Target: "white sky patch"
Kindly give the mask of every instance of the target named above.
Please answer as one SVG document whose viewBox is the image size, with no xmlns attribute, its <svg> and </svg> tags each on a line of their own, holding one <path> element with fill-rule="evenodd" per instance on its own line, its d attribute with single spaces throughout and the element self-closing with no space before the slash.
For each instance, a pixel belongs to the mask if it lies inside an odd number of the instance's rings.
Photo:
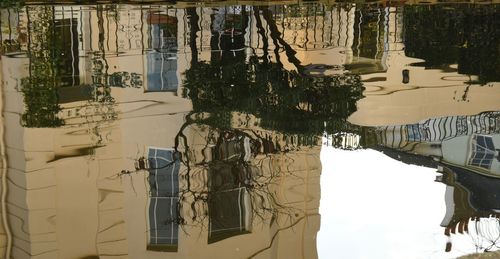
<svg viewBox="0 0 500 259">
<path fill-rule="evenodd" d="M 392 159 L 377 151 L 371 150 L 346 151 L 323 146 L 321 158 L 323 168 L 321 179 L 321 201 L 320 205 L 321 223 L 317 244 L 319 258 L 347 258 L 351 259 L 364 258 L 374 259 L 427 258 L 454 258 L 458 256 L 475 252 L 474 243 L 468 235 L 452 235 L 453 249 L 448 253 L 444 252 L 447 239 L 440 224 L 445 214 L 445 185 L 434 181 L 437 174 L 435 169 L 406 164 Z"/>
</svg>

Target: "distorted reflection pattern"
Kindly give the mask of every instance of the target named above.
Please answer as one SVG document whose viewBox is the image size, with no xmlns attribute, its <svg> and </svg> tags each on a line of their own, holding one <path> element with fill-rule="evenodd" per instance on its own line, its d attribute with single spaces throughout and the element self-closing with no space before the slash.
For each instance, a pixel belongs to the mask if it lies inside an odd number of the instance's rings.
<svg viewBox="0 0 500 259">
<path fill-rule="evenodd" d="M 405 3 L 282 3 L 182 2 L 167 4 L 38 4 L 33 1 L 8 1 L 0 3 L 0 64 L 2 124 L 0 149 L 2 160 L 0 258 L 350 258 L 343 252 L 316 246 L 321 222 L 334 220 L 320 217 L 320 197 L 331 188 L 328 182 L 320 181 L 322 174 L 354 174 L 359 172 L 322 172 L 322 165 L 333 163 L 328 159 L 320 161 L 320 151 L 331 148 L 349 151 L 360 157 L 351 163 L 364 163 L 361 151 L 369 148 L 406 164 L 435 169 L 444 197 L 431 197 L 441 200 L 444 213 L 406 210 L 403 214 L 436 214 L 435 230 L 446 242 L 437 241 L 424 248 L 428 254 L 412 254 L 410 247 L 402 246 L 408 254 L 398 254 L 396 247 L 377 247 L 398 258 L 451 258 L 475 252 L 490 252 L 499 249 L 500 225 L 500 111 L 499 4 Z M 392 202 L 376 200 L 354 182 L 342 199 L 366 195 L 365 203 Z M 361 206 L 355 213 L 343 207 L 336 214 L 382 213 L 390 221 L 394 211 L 365 212 Z M 337 236 L 327 231 L 332 243 L 341 244 L 349 239 Z M 321 208 L 332 206 L 331 201 L 322 199 Z M 381 181 L 395 185 L 405 185 L 380 177 Z M 347 222 L 334 222 L 337 227 Z M 361 258 L 370 257 L 369 250 Z"/>
</svg>

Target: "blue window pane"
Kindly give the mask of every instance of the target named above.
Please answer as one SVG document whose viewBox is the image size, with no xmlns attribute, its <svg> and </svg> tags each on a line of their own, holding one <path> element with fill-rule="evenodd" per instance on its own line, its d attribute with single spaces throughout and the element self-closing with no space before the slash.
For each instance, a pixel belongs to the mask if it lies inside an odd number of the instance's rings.
<svg viewBox="0 0 500 259">
<path fill-rule="evenodd" d="M 177 69 L 177 60 L 175 54 L 170 53 L 152 52 L 147 54 L 147 91 L 153 92 L 170 91 L 177 91 L 178 86 Z"/>
<path fill-rule="evenodd" d="M 482 159 L 484 156 L 484 152 L 475 152 L 474 154 L 473 152 L 472 158 L 475 159 Z"/>
<path fill-rule="evenodd" d="M 165 159 L 168 161 L 173 161 L 173 150 L 161 149 L 149 149 L 152 150 L 157 153 L 155 153 L 155 157 L 157 157 Z"/>
<path fill-rule="evenodd" d="M 174 150 L 166 150 L 150 149 L 148 159 L 149 159 L 150 167 L 149 171 L 150 173 L 148 180 L 149 181 L 150 189 L 151 196 L 156 197 L 172 197 L 177 195 L 179 188 L 179 176 L 178 176 L 180 164 L 178 160 L 172 161 Z"/>
<path fill-rule="evenodd" d="M 481 146 L 476 146 L 476 152 L 481 154 L 486 152 L 486 149 Z"/>
<path fill-rule="evenodd" d="M 423 138 L 422 137 L 421 131 L 419 125 L 409 125 L 407 131 L 408 129 L 408 139 L 411 141 L 419 141 Z"/>
<path fill-rule="evenodd" d="M 493 160 L 494 156 L 495 155 L 491 153 L 487 153 L 486 155 L 485 153 L 484 159 L 487 160 Z"/>
<path fill-rule="evenodd" d="M 474 135 L 475 144 L 473 141 L 473 151 L 469 163 L 471 165 L 478 166 L 483 168 L 490 169 L 492 162 L 495 157 L 495 148 L 492 137 L 488 136 L 478 135 Z"/>
<path fill-rule="evenodd" d="M 177 217 L 178 209 L 177 205 L 178 199 L 176 198 L 152 198 L 149 208 L 150 236 L 150 244 L 178 244 L 178 232 Z"/>
<path fill-rule="evenodd" d="M 160 18 L 164 23 L 153 24 L 151 27 L 152 45 L 154 51 L 147 53 L 147 78 L 148 82 L 146 91 L 153 92 L 177 91 L 178 86 L 177 69 L 177 32 L 175 24 L 177 23 L 176 17 L 160 15 L 153 17 Z"/>
<path fill-rule="evenodd" d="M 473 165 L 479 166 L 481 161 L 480 159 L 473 159 L 471 163 Z"/>
<path fill-rule="evenodd" d="M 148 180 L 151 196 L 148 210 L 149 230 L 149 246 L 160 245 L 174 245 L 178 244 L 178 206 L 179 200 L 178 196 L 179 188 L 179 172 L 180 164 L 179 160 L 174 159 L 174 150 L 149 148 L 148 152 L 149 168 L 149 175 Z"/>
<path fill-rule="evenodd" d="M 495 150 L 495 145 L 494 147 L 493 141 L 491 137 L 485 137 L 485 145 L 486 143 L 485 147 L 490 150 Z"/>
<path fill-rule="evenodd" d="M 482 147 L 486 147 L 485 140 L 484 136 L 479 136 L 481 135 L 477 136 L 476 137 L 476 141 L 477 145 Z"/>
</svg>

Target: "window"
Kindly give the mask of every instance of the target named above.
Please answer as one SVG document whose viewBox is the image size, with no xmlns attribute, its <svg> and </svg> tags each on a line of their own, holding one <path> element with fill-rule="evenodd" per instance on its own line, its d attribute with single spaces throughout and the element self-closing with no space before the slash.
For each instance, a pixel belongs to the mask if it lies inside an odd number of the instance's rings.
<svg viewBox="0 0 500 259">
<path fill-rule="evenodd" d="M 209 202 L 209 231 L 208 244 L 212 243 L 241 234 L 249 233 L 250 223 L 249 221 L 251 210 L 249 195 L 244 187 L 234 189 L 216 192 L 211 194 Z"/>
<path fill-rule="evenodd" d="M 486 169 L 490 169 L 493 160 L 495 156 L 495 149 L 492 137 L 483 135 L 474 135 L 472 142 L 472 153 L 468 163 L 471 165 L 481 167 Z"/>
<path fill-rule="evenodd" d="M 177 252 L 179 226 L 178 225 L 179 199 L 178 195 L 179 191 L 179 160 L 174 157 L 174 150 L 170 149 L 163 149 L 150 147 L 148 151 L 149 169 L 149 175 L 148 180 L 150 191 L 150 199 L 148 211 L 149 239 L 147 250 Z"/>
<path fill-rule="evenodd" d="M 79 44 L 77 27 L 78 23 L 76 18 L 71 19 L 62 19 L 54 20 L 54 27 L 53 31 L 55 39 L 52 46 L 55 52 L 57 61 L 55 64 L 57 71 L 57 73 L 60 77 L 60 86 L 65 87 L 79 85 L 79 66 L 78 68 L 79 58 L 78 50 Z"/>
<path fill-rule="evenodd" d="M 170 53 L 152 52 L 147 54 L 147 63 L 148 67 L 147 72 L 147 78 L 148 82 L 146 92 L 176 92 L 178 87 L 177 68 L 177 60 L 176 55 Z"/>
<path fill-rule="evenodd" d="M 177 19 L 175 16 L 155 14 L 150 14 L 149 21 L 151 25 L 151 46 L 153 50 L 147 54 L 147 82 L 146 92 L 163 92 L 167 91 L 176 92 L 178 87 L 177 68 Z"/>
<path fill-rule="evenodd" d="M 244 166 L 239 166 L 234 163 L 218 161 L 212 163 L 209 169 L 209 186 L 210 192 L 208 201 L 209 219 L 209 229 L 208 244 L 213 243 L 224 239 L 243 234 L 249 233 L 251 225 L 251 217 L 252 213 L 250 197 L 246 189 L 243 185 L 248 173 Z"/>
<path fill-rule="evenodd" d="M 424 139 L 424 135 L 421 128 L 419 124 L 412 124 L 407 126 L 408 137 L 408 141 L 421 141 Z"/>
</svg>

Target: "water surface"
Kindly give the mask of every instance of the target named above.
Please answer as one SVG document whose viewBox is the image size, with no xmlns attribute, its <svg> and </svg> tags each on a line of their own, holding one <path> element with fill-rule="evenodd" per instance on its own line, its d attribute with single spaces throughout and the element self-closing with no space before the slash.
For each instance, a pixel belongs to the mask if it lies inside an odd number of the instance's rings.
<svg viewBox="0 0 500 259">
<path fill-rule="evenodd" d="M 0 248 L 3 258 L 380 258 L 452 258 L 471 253 L 498 250 L 500 203 L 500 14 L 498 4 L 438 3 L 434 4 L 272 3 L 180 3 L 175 4 L 3 5 L 0 11 L 2 106 L 2 179 Z"/>
</svg>

